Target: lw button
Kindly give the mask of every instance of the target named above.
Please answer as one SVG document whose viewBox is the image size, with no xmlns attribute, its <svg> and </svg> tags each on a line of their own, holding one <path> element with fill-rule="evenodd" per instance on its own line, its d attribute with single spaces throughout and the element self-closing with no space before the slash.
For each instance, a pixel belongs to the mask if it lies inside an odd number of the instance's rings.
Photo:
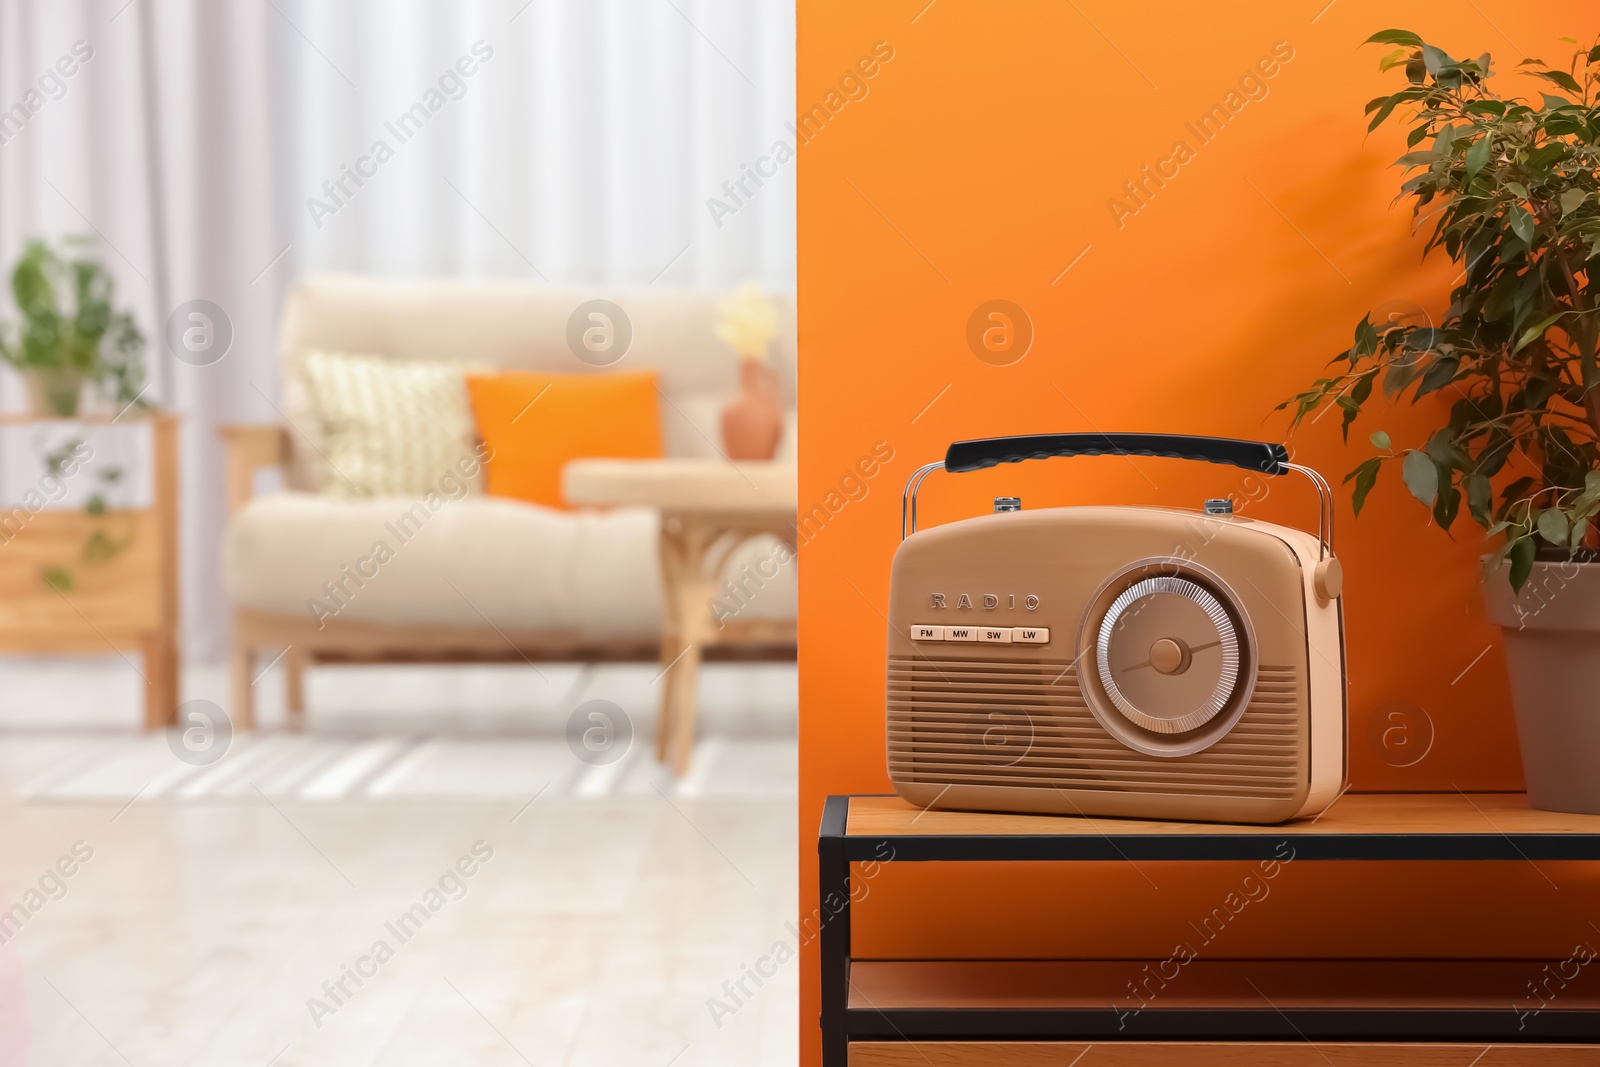
<svg viewBox="0 0 1600 1067">
<path fill-rule="evenodd" d="M 980 628 L 978 631 L 979 641 L 989 643 L 1011 643 L 1013 639 L 1012 629 L 1007 627 L 1000 628 Z"/>
<path fill-rule="evenodd" d="M 1049 644 L 1049 628 L 1014 627 L 1012 631 L 1012 642 L 1017 643 L 1042 644 Z"/>
</svg>

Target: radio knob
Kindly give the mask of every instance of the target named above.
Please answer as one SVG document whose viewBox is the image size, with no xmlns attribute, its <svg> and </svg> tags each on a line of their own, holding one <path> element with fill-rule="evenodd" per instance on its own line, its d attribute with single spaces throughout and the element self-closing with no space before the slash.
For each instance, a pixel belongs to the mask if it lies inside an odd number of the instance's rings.
<svg viewBox="0 0 1600 1067">
<path fill-rule="evenodd" d="M 1149 661 L 1153 669 L 1162 674 L 1169 675 L 1180 673 L 1188 666 L 1189 650 L 1180 639 L 1162 638 L 1155 641 L 1150 648 Z"/>
<path fill-rule="evenodd" d="M 1094 643 L 1097 682 L 1121 719 L 1150 733 L 1172 736 L 1191 733 L 1206 725 L 1234 701 L 1244 674 L 1243 640 L 1233 614 L 1216 593 L 1193 579 L 1158 572 L 1128 584 L 1090 625 Z"/>
<path fill-rule="evenodd" d="M 1325 602 L 1330 602 L 1340 597 L 1342 593 L 1342 566 L 1338 560 L 1330 556 L 1317 564 L 1313 572 L 1314 588 L 1319 599 Z"/>
</svg>

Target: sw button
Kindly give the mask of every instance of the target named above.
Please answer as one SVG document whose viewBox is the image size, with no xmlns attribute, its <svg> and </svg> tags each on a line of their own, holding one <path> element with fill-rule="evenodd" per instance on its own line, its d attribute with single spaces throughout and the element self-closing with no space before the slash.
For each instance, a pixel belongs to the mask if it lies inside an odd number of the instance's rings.
<svg viewBox="0 0 1600 1067">
<path fill-rule="evenodd" d="M 978 633 L 980 641 L 991 643 L 1011 643 L 1013 639 L 1013 630 L 1009 628 L 979 628 Z"/>
</svg>

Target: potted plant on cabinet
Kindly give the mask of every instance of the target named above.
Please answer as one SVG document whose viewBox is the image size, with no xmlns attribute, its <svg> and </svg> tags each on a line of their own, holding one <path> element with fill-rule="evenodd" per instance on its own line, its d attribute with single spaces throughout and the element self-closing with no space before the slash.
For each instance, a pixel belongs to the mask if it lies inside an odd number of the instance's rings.
<svg viewBox="0 0 1600 1067">
<path fill-rule="evenodd" d="M 142 387 L 144 339 L 128 312 L 113 310 L 114 282 L 102 264 L 89 254 L 89 242 L 81 238 L 67 238 L 64 256 L 40 239 L 29 240 L 12 274 L 12 293 L 22 320 L 20 327 L 0 330 L 0 357 L 25 376 L 32 413 L 43 416 L 76 416 L 85 382 L 101 387 L 119 407 L 135 403 Z"/>
<path fill-rule="evenodd" d="M 1405 107 L 1409 129 L 1400 199 L 1411 199 L 1417 224 L 1432 222 L 1424 256 L 1440 250 L 1463 271 L 1439 323 L 1360 321 L 1351 348 L 1333 358 L 1331 374 L 1279 407 L 1294 406 L 1294 426 L 1328 403 L 1341 409 L 1344 436 L 1377 390 L 1388 399 L 1429 400 L 1447 420 L 1417 448 L 1396 448 L 1382 429 L 1369 436 L 1378 453 L 1347 474 L 1357 515 L 1384 467 L 1398 464 L 1403 483 L 1447 532 L 1463 510 L 1497 543 L 1484 559 L 1484 593 L 1491 620 L 1502 627 L 1530 802 L 1544 809 L 1600 814 L 1600 561 L 1594 548 L 1600 513 L 1600 154 L 1600 44 L 1577 51 L 1566 70 L 1525 59 L 1525 72 L 1549 84 L 1539 101 L 1500 95 L 1489 87 L 1490 55 L 1459 61 L 1407 31 L 1387 30 L 1368 40 L 1396 47 L 1380 61 L 1380 70 L 1403 69 L 1406 87 L 1367 103 L 1371 131 Z"/>
</svg>

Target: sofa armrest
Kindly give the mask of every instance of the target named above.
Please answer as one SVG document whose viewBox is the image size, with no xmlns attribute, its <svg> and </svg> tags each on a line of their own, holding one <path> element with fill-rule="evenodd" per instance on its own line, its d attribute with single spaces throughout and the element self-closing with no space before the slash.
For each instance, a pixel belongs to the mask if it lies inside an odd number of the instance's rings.
<svg viewBox="0 0 1600 1067">
<path fill-rule="evenodd" d="M 282 466 L 289 461 L 289 442 L 287 429 L 276 425 L 226 425 L 219 428 L 219 436 L 223 439 L 226 451 L 227 489 L 228 512 L 230 517 L 252 496 L 255 470 L 266 467 Z"/>
</svg>

